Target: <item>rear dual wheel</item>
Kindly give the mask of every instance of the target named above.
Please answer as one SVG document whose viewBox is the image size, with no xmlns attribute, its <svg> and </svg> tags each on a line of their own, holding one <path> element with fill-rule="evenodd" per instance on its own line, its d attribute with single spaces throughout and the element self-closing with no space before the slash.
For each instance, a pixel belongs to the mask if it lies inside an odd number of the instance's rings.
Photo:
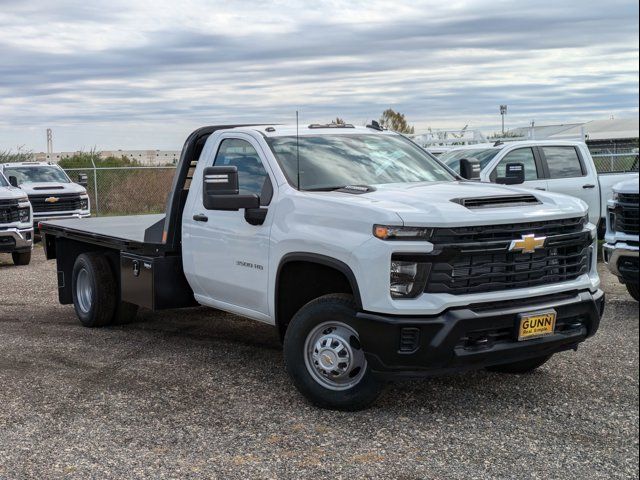
<svg viewBox="0 0 640 480">
<path fill-rule="evenodd" d="M 100 327 L 116 323 L 125 323 L 133 320 L 137 314 L 138 306 L 121 301 L 116 277 L 106 256 L 97 252 L 90 252 L 78 256 L 74 265 L 72 276 L 72 292 L 75 311 L 82 325 L 88 327 Z"/>
</svg>

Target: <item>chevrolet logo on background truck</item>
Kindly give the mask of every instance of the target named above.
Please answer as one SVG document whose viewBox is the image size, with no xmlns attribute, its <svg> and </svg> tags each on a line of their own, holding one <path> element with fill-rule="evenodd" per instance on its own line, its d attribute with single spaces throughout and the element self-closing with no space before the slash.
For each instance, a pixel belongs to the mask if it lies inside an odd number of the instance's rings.
<svg viewBox="0 0 640 480">
<path fill-rule="evenodd" d="M 514 252 L 518 251 L 521 253 L 534 253 L 534 251 L 545 246 L 546 237 L 535 237 L 535 234 L 529 234 L 527 235 L 522 235 L 522 238 L 519 240 L 513 240 L 509 247 L 509 251 Z"/>
<path fill-rule="evenodd" d="M 53 196 L 45 199 L 45 202 L 48 203 L 57 203 L 59 201 L 59 197 L 55 197 Z"/>
</svg>

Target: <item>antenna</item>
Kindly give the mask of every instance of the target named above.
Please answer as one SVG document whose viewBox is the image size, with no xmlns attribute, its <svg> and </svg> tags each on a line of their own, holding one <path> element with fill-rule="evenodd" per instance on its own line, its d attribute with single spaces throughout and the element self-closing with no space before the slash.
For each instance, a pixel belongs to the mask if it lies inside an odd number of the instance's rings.
<svg viewBox="0 0 640 480">
<path fill-rule="evenodd" d="M 296 149 L 297 171 L 297 186 L 299 191 L 301 187 L 300 182 L 300 166 L 299 143 L 299 114 L 297 110 L 296 111 Z"/>
</svg>

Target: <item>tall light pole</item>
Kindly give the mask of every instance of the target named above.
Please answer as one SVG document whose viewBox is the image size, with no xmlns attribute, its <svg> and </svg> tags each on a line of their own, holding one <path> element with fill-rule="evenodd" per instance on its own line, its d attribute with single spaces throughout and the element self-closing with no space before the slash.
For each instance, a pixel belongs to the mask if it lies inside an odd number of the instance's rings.
<svg viewBox="0 0 640 480">
<path fill-rule="evenodd" d="M 504 136 L 505 132 L 505 116 L 507 112 L 507 105 L 500 105 L 500 112 L 502 120 L 502 133 Z"/>
<path fill-rule="evenodd" d="M 52 134 L 52 129 L 48 128 L 46 129 L 47 143 L 47 154 L 50 155 L 53 153 Z"/>
</svg>

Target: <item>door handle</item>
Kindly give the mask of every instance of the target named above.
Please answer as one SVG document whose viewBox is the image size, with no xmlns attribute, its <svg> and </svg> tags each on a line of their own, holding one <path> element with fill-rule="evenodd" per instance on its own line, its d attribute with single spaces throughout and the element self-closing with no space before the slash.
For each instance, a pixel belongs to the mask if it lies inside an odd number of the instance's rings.
<svg viewBox="0 0 640 480">
<path fill-rule="evenodd" d="M 595 185 L 593 184 L 587 184 L 582 186 L 583 189 L 591 189 L 595 188 Z"/>
<path fill-rule="evenodd" d="M 193 220 L 195 221 L 202 222 L 208 222 L 208 218 L 206 215 L 202 214 L 197 214 L 193 216 Z"/>
<path fill-rule="evenodd" d="M 536 190 L 545 191 L 546 191 L 546 188 L 542 187 L 535 187 Z"/>
</svg>

